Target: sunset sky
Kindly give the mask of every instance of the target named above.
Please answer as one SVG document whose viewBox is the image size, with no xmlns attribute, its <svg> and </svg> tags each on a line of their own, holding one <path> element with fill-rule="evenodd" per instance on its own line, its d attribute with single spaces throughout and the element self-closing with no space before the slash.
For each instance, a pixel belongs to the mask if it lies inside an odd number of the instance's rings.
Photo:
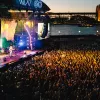
<svg viewBox="0 0 100 100">
<path fill-rule="evenodd" d="M 47 4 L 50 8 L 51 9 L 50 12 L 95 12 L 96 8 L 97 5 L 100 4 L 100 0 L 42 0 L 43 2 Z"/>
</svg>

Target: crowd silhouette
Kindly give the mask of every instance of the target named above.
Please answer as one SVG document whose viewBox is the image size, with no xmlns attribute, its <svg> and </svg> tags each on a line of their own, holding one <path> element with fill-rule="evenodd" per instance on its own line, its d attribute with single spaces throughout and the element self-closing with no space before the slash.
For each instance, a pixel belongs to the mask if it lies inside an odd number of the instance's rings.
<svg viewBox="0 0 100 100">
<path fill-rule="evenodd" d="M 95 47 L 92 46 L 93 49 L 89 50 L 85 48 L 89 48 L 89 46 L 84 47 L 84 45 L 81 46 L 86 49 L 83 50 L 79 49 L 73 49 L 73 46 L 71 50 L 65 48 L 65 46 L 61 47 L 65 49 L 57 49 L 48 51 L 46 51 L 41 55 L 37 55 L 19 63 L 11 66 L 6 70 L 2 72 L 1 70 L 0 75 L 0 97 L 4 100 L 100 100 L 100 51 L 93 48 Z M 74 48 L 81 48 L 78 46 Z M 66 48 L 68 48 L 68 44 L 67 46 Z"/>
</svg>

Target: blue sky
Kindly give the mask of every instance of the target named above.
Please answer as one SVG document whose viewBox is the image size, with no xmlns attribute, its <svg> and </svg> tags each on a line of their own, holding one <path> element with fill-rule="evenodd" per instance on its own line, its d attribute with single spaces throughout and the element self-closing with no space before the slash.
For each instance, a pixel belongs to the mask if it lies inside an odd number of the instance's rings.
<svg viewBox="0 0 100 100">
<path fill-rule="evenodd" d="M 96 7 L 99 3 L 100 5 L 100 0 L 41 0 L 48 5 L 50 7 L 51 11 L 49 12 L 95 12 L 96 11 Z"/>
</svg>

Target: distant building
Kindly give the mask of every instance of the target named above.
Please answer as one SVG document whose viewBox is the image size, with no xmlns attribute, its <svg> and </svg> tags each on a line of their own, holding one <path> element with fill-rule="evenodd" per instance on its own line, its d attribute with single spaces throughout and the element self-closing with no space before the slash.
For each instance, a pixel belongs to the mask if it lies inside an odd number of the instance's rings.
<svg viewBox="0 0 100 100">
<path fill-rule="evenodd" d="M 97 4 L 96 11 L 97 21 L 100 21 L 100 3 L 98 6 Z"/>
</svg>

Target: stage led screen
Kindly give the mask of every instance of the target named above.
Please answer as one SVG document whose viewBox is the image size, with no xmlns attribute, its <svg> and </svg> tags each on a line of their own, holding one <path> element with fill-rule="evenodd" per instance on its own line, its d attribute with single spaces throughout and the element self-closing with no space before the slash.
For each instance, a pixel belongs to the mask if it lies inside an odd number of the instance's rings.
<svg viewBox="0 0 100 100">
<path fill-rule="evenodd" d="M 9 47 L 4 45 L 11 41 L 14 43 L 15 39 L 15 35 L 22 36 L 23 35 L 27 35 L 25 36 L 30 37 L 30 44 L 32 42 L 31 37 L 34 38 L 32 37 L 33 35 L 36 39 L 35 35 L 36 36 L 35 34 L 37 34 L 36 31 L 37 27 L 36 29 L 37 26 L 35 25 L 35 21 L 27 20 L 7 20 L 3 19 L 2 21 L 1 19 L 1 31 L 0 46 L 2 48 L 4 48 Z"/>
<path fill-rule="evenodd" d="M 13 41 L 14 39 L 14 35 L 17 34 L 21 35 L 24 34 L 22 35 L 27 34 L 34 34 L 36 31 L 35 22 L 33 21 L 26 20 L 28 21 L 24 20 L 1 20 L 1 38 L 6 38 L 9 42 L 9 40 Z"/>
<path fill-rule="evenodd" d="M 38 23 L 38 39 L 42 39 L 42 36 L 44 28 L 44 23 Z"/>
<path fill-rule="evenodd" d="M 6 38 L 8 40 L 14 40 L 15 28 L 16 30 L 17 22 L 14 20 L 1 20 L 1 38 Z"/>
<path fill-rule="evenodd" d="M 47 38 L 50 32 L 50 24 L 46 23 L 38 23 L 38 38 L 39 40 Z"/>
</svg>

